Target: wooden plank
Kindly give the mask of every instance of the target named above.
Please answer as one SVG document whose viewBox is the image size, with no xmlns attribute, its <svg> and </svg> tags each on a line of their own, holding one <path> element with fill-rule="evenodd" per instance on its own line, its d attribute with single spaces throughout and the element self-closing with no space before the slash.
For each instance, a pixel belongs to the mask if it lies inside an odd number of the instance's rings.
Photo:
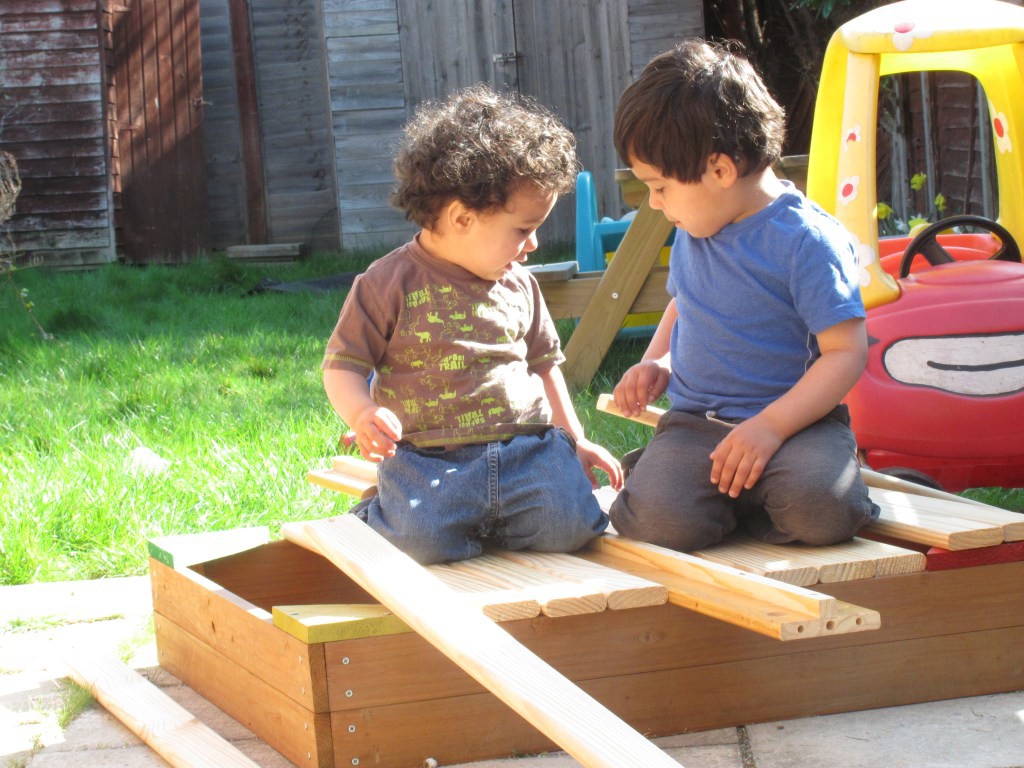
<svg viewBox="0 0 1024 768">
<path fill-rule="evenodd" d="M 541 615 L 542 607 L 535 594 L 527 590 L 510 588 L 508 582 L 492 579 L 464 569 L 455 569 L 443 564 L 427 566 L 428 570 L 448 587 L 459 594 L 464 601 L 482 611 L 485 616 L 496 622 L 537 617 Z"/>
<path fill-rule="evenodd" d="M 951 499 L 939 498 L 901 491 L 874 487 L 869 489 L 872 499 L 879 503 L 886 502 L 896 507 L 910 507 L 930 516 L 952 518 L 1001 528 L 1003 540 L 1008 542 L 1024 540 L 1024 514 L 1019 513 L 956 496 Z"/>
<path fill-rule="evenodd" d="M 231 638 L 221 637 L 214 646 L 196 640 L 194 636 L 160 613 L 155 611 L 154 618 L 159 665 L 165 669 L 262 739 L 296 765 L 334 768 L 333 741 L 330 736 L 331 714 L 327 712 L 314 713 L 282 694 L 268 679 L 269 669 L 258 675 L 241 667 L 236 657 L 224 654 L 231 649 Z M 275 630 L 278 634 L 287 637 L 286 633 Z"/>
<path fill-rule="evenodd" d="M 679 575 L 696 584 L 712 586 L 738 596 L 742 596 L 814 618 L 828 619 L 837 617 L 836 600 L 830 596 L 794 585 L 788 584 L 690 555 L 655 545 L 606 534 L 595 538 L 588 546 L 590 551 L 606 553 L 614 557 L 649 565 L 668 573 Z"/>
<path fill-rule="evenodd" d="M 87 690 L 111 713 L 171 765 L 183 768 L 258 768 L 257 764 L 138 673 L 114 658 L 93 656 L 77 653 L 66 661 L 72 679 Z"/>
<path fill-rule="evenodd" d="M 585 766 L 615 768 L 669 766 L 677 763 L 480 614 L 463 604 L 451 591 L 355 517 L 347 516 L 337 519 L 284 525 L 281 530 L 287 538 L 320 551 L 451 659 L 532 724 Z"/>
<path fill-rule="evenodd" d="M 568 261 L 555 263 L 531 265 L 527 266 L 528 270 L 532 273 L 539 283 L 568 281 L 578 273 L 579 268 L 577 261 Z"/>
<path fill-rule="evenodd" d="M 344 472 L 354 477 L 376 484 L 377 480 L 377 465 L 371 462 L 353 456 L 343 455 L 332 457 L 332 468 L 338 472 Z"/>
<path fill-rule="evenodd" d="M 562 579 L 545 572 L 493 554 L 484 554 L 473 558 L 437 566 L 431 566 L 427 569 L 435 574 L 443 570 L 450 570 L 469 575 L 498 590 L 508 591 L 535 599 L 544 615 L 553 617 L 595 613 L 605 610 L 608 603 L 604 593 L 596 583 Z"/>
<path fill-rule="evenodd" d="M 809 587 L 819 583 L 819 570 L 816 564 L 799 561 L 793 557 L 790 551 L 769 553 L 757 546 L 751 546 L 744 538 L 731 536 L 721 544 L 691 553 L 695 556 L 797 586 Z"/>
<path fill-rule="evenodd" d="M 779 606 L 711 584 L 694 581 L 683 576 L 661 570 L 656 566 L 600 552 L 587 552 L 583 556 L 608 566 L 647 578 L 660 580 L 668 589 L 670 603 L 777 640 L 787 641 L 879 629 L 880 623 L 880 612 L 843 602 L 837 600 L 834 618 L 818 618 L 803 612 Z"/>
<path fill-rule="evenodd" d="M 800 584 L 807 587 L 816 584 L 917 572 L 925 569 L 925 558 L 922 553 L 889 544 L 857 538 L 832 546 L 812 546 L 800 544 L 777 545 L 764 543 L 743 535 L 732 535 L 722 544 L 692 553 L 697 556 L 737 568 L 791 583 L 801 583 L 793 580 L 793 572 L 813 571 L 815 581 Z"/>
<path fill-rule="evenodd" d="M 566 554 L 519 551 L 495 551 L 495 555 L 557 576 L 561 579 L 593 584 L 604 593 L 608 609 L 616 610 L 664 604 L 668 598 L 667 589 L 659 583 L 643 579 Z"/>
<path fill-rule="evenodd" d="M 550 313 L 554 319 L 578 318 L 585 312 L 601 285 L 604 272 L 583 272 L 565 282 L 541 283 L 541 290 Z M 668 302 L 668 296 L 666 290 L 667 268 L 656 266 L 651 271 L 629 309 L 629 314 L 655 312 L 663 312 Z"/>
<path fill-rule="evenodd" d="M 370 482 L 333 469 L 326 470 L 310 470 L 306 476 L 307 481 L 325 488 L 357 497 L 361 497 L 363 493 L 374 486 L 376 482 Z"/>
<path fill-rule="evenodd" d="M 921 510 L 914 504 L 894 504 L 883 499 L 875 498 L 875 502 L 881 509 L 880 518 L 864 527 L 869 531 L 896 538 L 951 550 L 958 550 L 997 545 L 1004 541 L 1001 527 L 941 514 L 935 514 Z"/>
</svg>

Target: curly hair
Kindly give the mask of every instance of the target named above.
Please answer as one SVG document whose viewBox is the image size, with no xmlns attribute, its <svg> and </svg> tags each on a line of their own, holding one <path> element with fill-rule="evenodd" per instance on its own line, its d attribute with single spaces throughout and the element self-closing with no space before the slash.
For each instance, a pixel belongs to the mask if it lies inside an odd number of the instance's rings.
<svg viewBox="0 0 1024 768">
<path fill-rule="evenodd" d="M 391 204 L 405 212 L 406 218 L 425 228 L 433 227 L 445 205 L 458 199 L 471 210 L 488 211 L 502 208 L 521 185 L 530 184 L 545 192 L 562 193 L 573 189 L 578 168 L 573 134 L 549 111 L 533 102 L 507 94 L 498 94 L 481 83 L 457 92 L 442 103 L 431 102 L 422 106 L 407 126 L 393 165 L 397 185 L 391 196 Z"/>
<path fill-rule="evenodd" d="M 712 154 L 721 153 L 731 157 L 743 176 L 760 171 L 779 160 L 785 135 L 785 112 L 773 98 L 748 60 L 739 55 L 735 46 L 691 38 L 652 59 L 635 82 L 625 90 L 616 111 L 614 129 L 614 142 L 620 157 L 627 162 L 635 160 L 654 166 L 667 175 L 687 184 L 700 179 Z"/>
</svg>

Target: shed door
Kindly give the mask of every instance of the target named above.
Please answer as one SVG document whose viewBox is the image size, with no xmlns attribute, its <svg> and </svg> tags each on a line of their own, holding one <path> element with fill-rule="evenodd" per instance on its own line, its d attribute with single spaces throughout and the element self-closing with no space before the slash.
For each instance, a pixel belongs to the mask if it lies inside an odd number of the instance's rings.
<svg viewBox="0 0 1024 768">
<path fill-rule="evenodd" d="M 112 34 L 113 88 L 116 113 L 116 156 L 119 164 L 120 190 L 120 228 L 125 260 L 130 263 L 181 263 L 208 247 L 208 228 L 204 167 L 201 136 L 202 98 L 198 0 L 122 0 L 114 15 Z"/>
<path fill-rule="evenodd" d="M 399 0 L 398 5 L 403 67 L 407 109 L 410 117 L 422 101 L 443 99 L 451 92 L 479 82 L 487 83 L 497 90 L 518 89 L 515 30 L 512 0 L 439 0 L 429 3 L 418 0 Z"/>
</svg>

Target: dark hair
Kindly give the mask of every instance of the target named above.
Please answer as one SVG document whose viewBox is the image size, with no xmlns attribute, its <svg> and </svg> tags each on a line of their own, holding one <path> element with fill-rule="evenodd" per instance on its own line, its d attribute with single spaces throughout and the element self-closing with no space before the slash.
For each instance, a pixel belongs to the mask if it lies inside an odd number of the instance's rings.
<svg viewBox="0 0 1024 768">
<path fill-rule="evenodd" d="M 428 228 L 434 225 L 443 207 L 456 198 L 473 210 L 487 211 L 502 208 L 520 187 L 529 184 L 545 192 L 560 193 L 573 189 L 578 168 L 575 150 L 575 138 L 553 114 L 536 104 L 508 94 L 497 93 L 481 84 L 459 91 L 442 103 L 428 103 L 421 107 L 406 128 L 405 136 L 394 161 L 394 172 L 398 183 L 391 197 L 392 204 L 405 212 L 406 218 Z"/>
<path fill-rule="evenodd" d="M 742 176 L 762 170 L 780 159 L 785 133 L 785 115 L 749 62 L 724 44 L 691 39 L 652 59 L 635 82 L 624 91 L 615 114 L 614 139 L 617 152 L 626 163 L 636 160 L 655 167 L 667 176 L 688 183 L 700 180 L 710 155 L 721 153 L 731 157 Z"/>
</svg>

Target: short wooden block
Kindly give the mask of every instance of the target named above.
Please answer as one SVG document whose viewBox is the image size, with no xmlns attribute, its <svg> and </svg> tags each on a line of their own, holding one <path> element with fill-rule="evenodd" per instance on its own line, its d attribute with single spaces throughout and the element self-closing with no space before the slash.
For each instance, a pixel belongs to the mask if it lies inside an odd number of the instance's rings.
<svg viewBox="0 0 1024 768">
<path fill-rule="evenodd" d="M 579 264 L 574 260 L 562 262 L 546 264 L 532 265 L 527 267 L 539 283 L 556 282 L 563 282 L 572 278 L 579 270 Z"/>
<path fill-rule="evenodd" d="M 322 605 L 306 605 L 274 606 L 272 612 L 274 625 L 305 643 L 321 643 L 365 637 L 371 637 L 412 631 L 408 626 L 383 606 L 378 604 Z"/>
<path fill-rule="evenodd" d="M 305 245 L 301 243 L 282 243 L 276 244 L 237 245 L 227 247 L 226 254 L 229 259 L 238 261 L 255 263 L 266 262 L 279 262 L 292 261 L 302 258 L 305 253 Z"/>
</svg>

